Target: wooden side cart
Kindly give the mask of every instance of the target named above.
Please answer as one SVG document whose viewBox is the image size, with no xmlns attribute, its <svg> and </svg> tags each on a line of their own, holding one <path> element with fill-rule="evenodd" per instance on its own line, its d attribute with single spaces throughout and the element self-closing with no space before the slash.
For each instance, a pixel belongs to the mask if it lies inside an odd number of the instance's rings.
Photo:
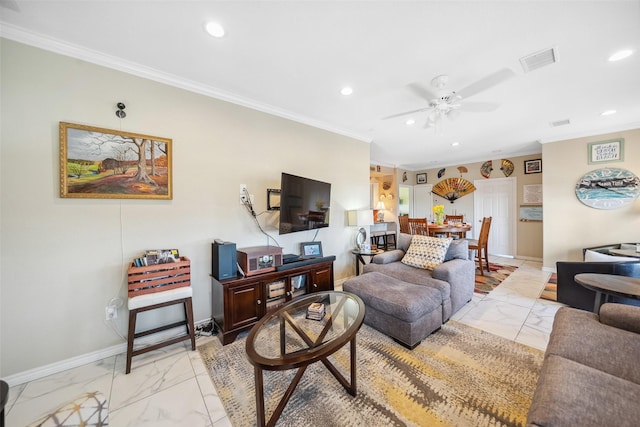
<svg viewBox="0 0 640 427">
<path fill-rule="evenodd" d="M 128 270 L 128 297 L 129 319 L 126 370 L 126 374 L 130 373 L 132 357 L 185 340 L 191 340 L 192 351 L 195 351 L 195 333 L 192 304 L 192 289 L 190 285 L 190 260 L 182 256 L 178 262 L 150 266 L 138 267 L 132 264 Z M 184 320 L 136 333 L 136 322 L 138 313 L 169 306 L 176 304 L 183 304 L 185 316 Z M 139 338 L 180 326 L 186 326 L 187 334 L 134 350 L 134 339 Z"/>
</svg>

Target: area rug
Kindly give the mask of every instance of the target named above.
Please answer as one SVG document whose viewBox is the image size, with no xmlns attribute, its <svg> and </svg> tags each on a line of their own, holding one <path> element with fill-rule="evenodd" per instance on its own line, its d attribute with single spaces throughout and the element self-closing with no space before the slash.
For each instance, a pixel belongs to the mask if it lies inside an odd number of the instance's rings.
<svg viewBox="0 0 640 427">
<path fill-rule="evenodd" d="M 490 334 L 450 320 L 411 352 L 388 337 L 364 324 L 357 335 L 357 397 L 350 396 L 321 362 L 308 366 L 276 426 L 524 426 L 543 358 L 541 351 Z M 247 361 L 245 350 L 246 336 L 224 347 L 216 340 L 198 347 L 233 427 L 256 426 L 256 419 L 253 366 Z M 296 371 L 264 372 L 266 414 L 270 416 Z M 349 345 L 329 358 L 348 379 Z"/>
<path fill-rule="evenodd" d="M 552 301 L 557 301 L 557 273 L 552 273 L 541 294 L 539 298 Z"/>
<path fill-rule="evenodd" d="M 518 268 L 516 266 L 504 265 L 489 262 L 490 271 L 489 273 L 485 270 L 483 275 L 480 274 L 480 270 L 476 267 L 475 278 L 475 293 L 487 294 L 496 287 L 512 273 Z"/>
</svg>

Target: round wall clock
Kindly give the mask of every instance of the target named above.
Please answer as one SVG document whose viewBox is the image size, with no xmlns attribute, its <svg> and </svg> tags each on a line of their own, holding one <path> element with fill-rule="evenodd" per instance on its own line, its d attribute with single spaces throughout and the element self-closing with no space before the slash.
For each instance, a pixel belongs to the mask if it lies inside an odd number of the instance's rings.
<svg viewBox="0 0 640 427">
<path fill-rule="evenodd" d="M 577 183 L 575 189 L 576 197 L 584 204 L 590 207 L 598 209 L 614 209 L 622 207 L 634 202 L 640 194 L 640 179 L 631 172 L 625 169 L 615 168 L 602 168 L 587 173 Z"/>
</svg>

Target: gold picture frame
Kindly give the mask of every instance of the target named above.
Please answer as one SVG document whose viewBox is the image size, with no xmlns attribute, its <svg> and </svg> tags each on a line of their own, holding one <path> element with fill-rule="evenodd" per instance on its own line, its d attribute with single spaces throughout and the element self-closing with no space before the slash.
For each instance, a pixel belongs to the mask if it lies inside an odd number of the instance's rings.
<svg viewBox="0 0 640 427">
<path fill-rule="evenodd" d="M 60 197 L 65 198 L 153 199 L 172 200 L 172 139 L 96 127 L 60 122 L 59 126 L 60 142 Z"/>
</svg>

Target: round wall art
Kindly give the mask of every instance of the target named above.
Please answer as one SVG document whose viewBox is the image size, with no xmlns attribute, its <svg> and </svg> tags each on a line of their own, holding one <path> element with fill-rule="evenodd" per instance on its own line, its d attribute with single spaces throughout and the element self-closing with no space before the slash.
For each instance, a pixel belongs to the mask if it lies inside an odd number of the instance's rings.
<svg viewBox="0 0 640 427">
<path fill-rule="evenodd" d="M 584 204 L 590 207 L 598 209 L 616 209 L 627 205 L 635 201 L 640 194 L 640 179 L 631 172 L 625 169 L 615 168 L 603 168 L 586 173 L 577 183 L 575 189 L 576 197 Z"/>
</svg>

